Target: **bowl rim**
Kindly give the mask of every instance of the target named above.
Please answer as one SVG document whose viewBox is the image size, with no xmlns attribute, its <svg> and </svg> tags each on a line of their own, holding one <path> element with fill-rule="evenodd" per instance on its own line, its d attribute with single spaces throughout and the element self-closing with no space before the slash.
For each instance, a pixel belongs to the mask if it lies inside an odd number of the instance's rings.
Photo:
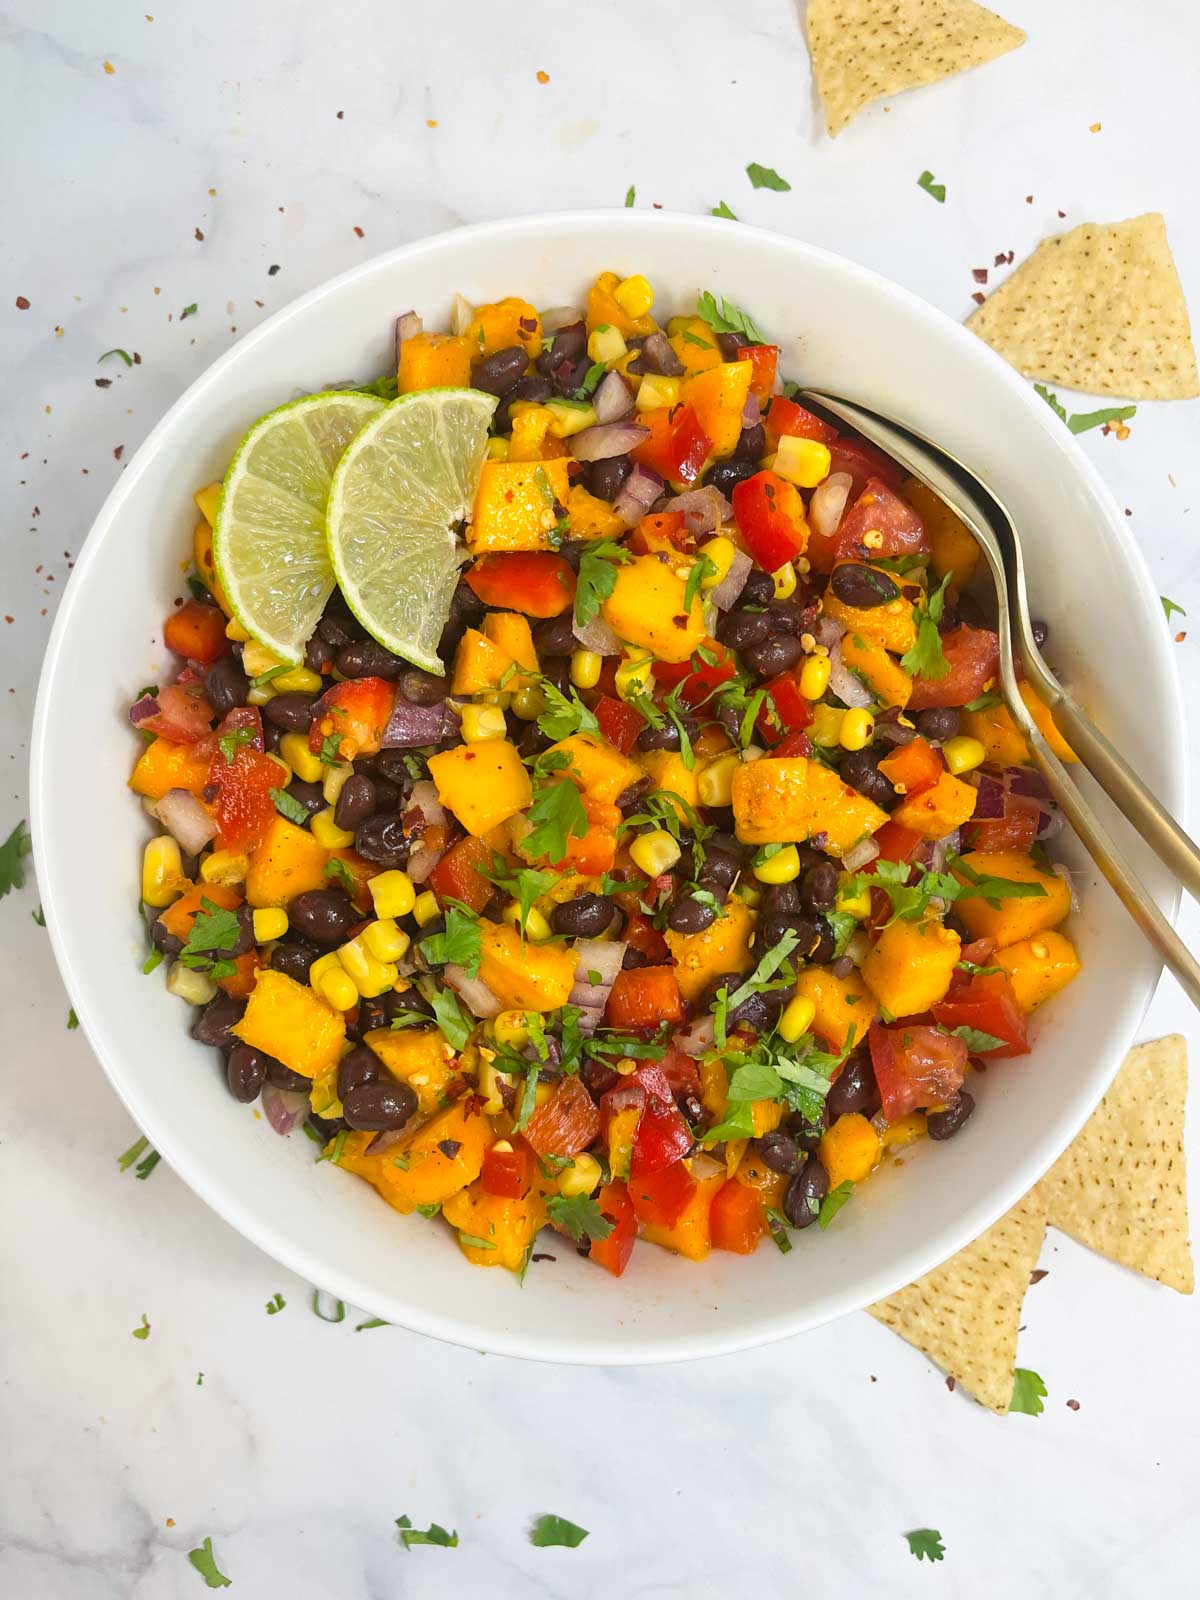
<svg viewBox="0 0 1200 1600">
<path fill-rule="evenodd" d="M 310 1282 L 317 1281 L 304 1243 L 265 1218 L 242 1215 L 204 1165 L 181 1149 L 169 1127 L 161 1138 L 146 1123 L 136 1089 L 124 1078 L 119 1055 L 77 984 L 55 892 L 52 851 L 41 828 L 48 811 L 44 791 L 53 699 L 64 647 L 92 567 L 163 439 L 199 396 L 221 382 L 227 369 L 318 303 L 373 275 L 438 251 L 448 242 L 484 252 L 493 238 L 529 237 L 602 224 L 613 233 L 661 225 L 720 237 L 729 226 L 727 220 L 667 210 L 651 213 L 589 208 L 534 213 L 442 230 L 374 256 L 313 287 L 276 311 L 212 362 L 179 396 L 150 431 L 106 497 L 86 537 L 46 644 L 34 710 L 29 766 L 33 857 L 54 957 L 92 1048 L 119 1099 L 175 1172 L 220 1218 L 278 1262 Z M 711 1330 L 704 1326 L 612 1344 L 598 1338 L 484 1329 L 464 1318 L 418 1307 L 393 1318 L 397 1325 L 457 1345 L 520 1358 L 584 1365 L 640 1365 L 702 1359 L 766 1345 L 864 1308 L 914 1280 L 910 1265 L 891 1272 L 881 1268 L 864 1274 L 860 1287 L 827 1294 L 818 1310 L 768 1311 L 734 1331 Z M 1005 387 L 1059 446 L 1102 508 L 1128 562 L 1142 616 L 1156 621 L 1160 603 L 1146 561 L 1101 474 L 1075 439 L 1058 436 L 1059 425 L 1018 372 L 960 323 L 918 294 L 860 262 L 794 236 L 739 222 L 738 228 L 776 250 L 810 257 L 892 298 L 900 314 L 923 319 L 952 340 L 968 341 L 996 384 Z M 1053 1139 L 1030 1140 L 1004 1186 L 997 1186 L 958 1215 L 954 1244 L 923 1265 L 920 1275 L 931 1271 L 985 1231 L 1037 1182 L 1090 1116 L 1121 1064 L 1118 1055 L 1110 1074 L 1064 1116 Z M 1159 663 L 1174 725 L 1185 726 L 1182 681 L 1165 632 L 1151 625 L 1144 630 Z M 1169 744 L 1163 802 L 1183 818 L 1189 814 L 1189 773 L 1180 748 Z M 338 1279 L 328 1290 L 355 1306 L 368 1307 L 378 1292 L 344 1267 L 331 1274 L 321 1262 L 319 1276 Z M 1133 1038 L 1156 989 L 1162 966 L 1157 966 L 1129 1038 Z M 1174 921 L 1181 898 L 1177 884 L 1164 899 L 1168 916 Z"/>
</svg>

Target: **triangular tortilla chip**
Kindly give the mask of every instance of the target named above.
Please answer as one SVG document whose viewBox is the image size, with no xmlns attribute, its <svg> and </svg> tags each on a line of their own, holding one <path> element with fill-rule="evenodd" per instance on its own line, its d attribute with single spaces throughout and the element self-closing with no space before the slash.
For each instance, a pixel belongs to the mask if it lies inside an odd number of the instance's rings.
<svg viewBox="0 0 1200 1600">
<path fill-rule="evenodd" d="M 1183 1132 L 1187 1079 L 1186 1045 L 1182 1036 L 1173 1035 L 1132 1049 L 1108 1093 L 1081 1133 L 1028 1198 L 1044 1210 L 1050 1223 L 1089 1248 L 1186 1294 L 1194 1290 L 1194 1270 L 1189 1248 Z"/>
<path fill-rule="evenodd" d="M 868 1307 L 869 1313 L 919 1349 L 981 1402 L 997 1412 L 1007 1412 L 1012 1396 L 1018 1329 L 1024 1296 L 1041 1248 L 1045 1229 L 1043 1204 L 1036 1192 L 1018 1203 L 988 1231 L 941 1266 L 885 1300 Z"/>
<path fill-rule="evenodd" d="M 1200 395 L 1200 385 L 1187 308 L 1160 213 L 1148 213 L 1113 225 L 1087 223 L 1047 240 L 968 319 L 967 326 L 1023 374 L 1084 392 L 1133 399 L 1178 399 Z"/>
<path fill-rule="evenodd" d="M 1026 33 L 971 0 L 808 0 L 807 28 L 810 53 L 830 136 L 834 136 L 872 101 L 901 91 L 926 85 L 989 61 L 1025 42 Z"/>
</svg>

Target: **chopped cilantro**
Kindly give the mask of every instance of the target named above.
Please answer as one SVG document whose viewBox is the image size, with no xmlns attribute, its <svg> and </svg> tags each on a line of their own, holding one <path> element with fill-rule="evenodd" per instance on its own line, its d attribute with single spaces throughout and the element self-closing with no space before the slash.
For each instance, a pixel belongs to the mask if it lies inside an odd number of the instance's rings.
<svg viewBox="0 0 1200 1600">
<path fill-rule="evenodd" d="M 721 298 L 719 310 L 717 301 L 711 292 L 706 291 L 699 296 L 695 314 L 717 333 L 724 332 L 740 333 L 754 343 L 759 344 L 767 342 L 765 336 L 750 316 L 740 308 Z"/>
<path fill-rule="evenodd" d="M 939 585 L 926 596 L 924 607 L 913 607 L 914 620 L 917 624 L 917 636 L 913 645 L 901 658 L 900 665 L 912 676 L 920 675 L 928 680 L 942 679 L 949 675 L 951 668 L 942 648 L 941 638 L 937 625 L 944 612 L 946 587 L 954 575 L 949 571 Z"/>
<path fill-rule="evenodd" d="M 463 967 L 470 977 L 478 973 L 482 950 L 482 936 L 478 920 L 472 912 L 462 910 L 458 905 L 450 905 L 447 910 L 445 930 L 427 937 L 421 941 L 420 950 L 430 964 L 443 966 L 452 963 Z"/>
<path fill-rule="evenodd" d="M 465 1014 L 457 996 L 450 990 L 436 987 L 428 998 L 433 1010 L 437 1024 L 452 1049 L 459 1051 L 464 1050 L 475 1024 Z"/>
<path fill-rule="evenodd" d="M 184 307 L 180 315 L 180 321 L 187 319 L 190 316 L 197 314 L 198 308 L 197 303 L 194 302 Z"/>
<path fill-rule="evenodd" d="M 220 736 L 218 740 L 219 749 L 227 764 L 233 763 L 239 750 L 250 744 L 255 736 L 253 729 L 246 727 L 234 729 L 227 733 Z"/>
<path fill-rule="evenodd" d="M 434 1522 L 425 1530 L 414 1529 L 410 1517 L 403 1515 L 395 1520 L 402 1541 L 406 1550 L 421 1545 L 435 1546 L 445 1548 L 457 1548 L 459 1541 L 457 1530 L 451 1532 Z"/>
<path fill-rule="evenodd" d="M 211 1537 L 206 1537 L 202 1545 L 188 1552 L 188 1560 L 204 1580 L 207 1586 L 211 1589 L 231 1586 L 231 1580 L 218 1569 Z"/>
<path fill-rule="evenodd" d="M 440 1202 L 435 1202 L 428 1204 L 419 1204 L 416 1208 L 417 1212 L 423 1217 L 428 1220 L 437 1216 L 441 1210 L 441 1206 Z"/>
<path fill-rule="evenodd" d="M 132 1331 L 132 1336 L 137 1339 L 144 1341 L 150 1336 L 151 1328 L 147 1316 L 143 1312 L 140 1326 Z"/>
<path fill-rule="evenodd" d="M 970 712 L 980 711 L 1002 703 L 1002 697 L 996 693 L 985 692 L 964 705 L 963 709 Z"/>
<path fill-rule="evenodd" d="M 510 869 L 506 861 L 497 852 L 493 852 L 491 867 L 481 874 L 516 900 L 520 910 L 520 927 L 523 932 L 529 912 L 535 901 L 547 892 L 558 880 L 558 874 L 529 868 Z"/>
<path fill-rule="evenodd" d="M 569 686 L 569 698 L 547 679 L 543 678 L 540 686 L 548 709 L 537 717 L 538 728 L 550 739 L 558 741 L 578 732 L 598 734 L 600 730 L 596 716 L 582 703 L 574 686 Z"/>
<path fill-rule="evenodd" d="M 1123 407 L 1107 408 L 1084 414 L 1072 414 L 1067 421 L 1068 428 L 1075 435 L 1110 423 L 1127 421 L 1136 415 L 1136 406 L 1131 404 Z"/>
<path fill-rule="evenodd" d="M 260 688 L 268 684 L 276 678 L 293 669 L 285 663 L 280 663 L 249 679 L 251 688 Z"/>
<path fill-rule="evenodd" d="M 139 1159 L 148 1147 L 148 1139 L 143 1135 L 121 1155 L 116 1160 L 121 1171 L 125 1171 Z"/>
<path fill-rule="evenodd" d="M 683 609 L 684 615 L 690 615 L 693 603 L 705 579 L 716 574 L 717 569 L 710 558 L 700 555 L 690 568 L 685 586 Z"/>
<path fill-rule="evenodd" d="M 725 202 L 721 200 L 718 205 L 712 208 L 710 214 L 715 217 L 723 218 L 731 220 L 739 220 L 736 216 Z"/>
<path fill-rule="evenodd" d="M 1172 615 L 1177 613 L 1182 616 L 1186 616 L 1187 612 L 1184 608 L 1166 596 L 1160 596 L 1160 600 L 1163 608 L 1166 621 L 1170 623 Z"/>
<path fill-rule="evenodd" d="M 67 1024 L 66 1025 L 68 1030 L 76 1030 L 79 1026 L 79 1020 L 73 1008 L 70 1008 L 68 1012 Z"/>
<path fill-rule="evenodd" d="M 1042 1402 L 1048 1393 L 1047 1389 L 1040 1375 L 1031 1369 L 1015 1368 L 1014 1381 L 1009 1411 L 1036 1416 L 1045 1411 Z"/>
<path fill-rule="evenodd" d="M 479 1236 L 470 1234 L 460 1230 L 458 1236 L 461 1243 L 466 1246 L 487 1251 L 493 1251 L 497 1248 L 494 1241 L 486 1240 Z"/>
<path fill-rule="evenodd" d="M 286 1302 L 282 1294 L 277 1292 L 266 1304 L 266 1308 L 267 1314 L 272 1315 L 279 1313 L 286 1306 Z"/>
<path fill-rule="evenodd" d="M 577 1244 L 582 1244 L 585 1238 L 596 1242 L 603 1241 L 612 1233 L 614 1224 L 601 1214 L 600 1208 L 596 1200 L 587 1195 L 578 1194 L 569 1196 L 559 1195 L 551 1196 L 547 1202 L 547 1211 L 551 1221 L 565 1228 Z"/>
<path fill-rule="evenodd" d="M 627 190 L 624 202 L 624 208 L 632 208 L 636 200 L 636 186 L 631 184 Z"/>
<path fill-rule="evenodd" d="M 127 368 L 131 368 L 134 364 L 133 359 L 125 349 L 117 347 L 104 352 L 98 360 L 96 364 L 100 364 L 110 357 L 115 356 L 119 358 L 123 361 Z"/>
<path fill-rule="evenodd" d="M 821 1204 L 817 1220 L 819 1228 L 824 1232 L 850 1197 L 855 1186 L 848 1180 L 838 1185 L 827 1194 Z"/>
<path fill-rule="evenodd" d="M 364 1331 L 383 1326 L 390 1326 L 391 1324 L 384 1319 L 376 1317 L 371 1317 L 361 1323 L 356 1325 L 354 1331 Z"/>
<path fill-rule="evenodd" d="M 272 787 L 269 791 L 269 795 L 277 811 L 288 820 L 301 828 L 307 823 L 309 814 L 302 804 L 284 790 Z"/>
<path fill-rule="evenodd" d="M 323 738 L 321 748 L 317 753 L 318 759 L 324 765 L 333 766 L 339 764 L 339 754 L 342 735 L 338 733 L 332 733 Z M 419 778 L 421 773 L 412 775 Z"/>
<path fill-rule="evenodd" d="M 324 876 L 337 882 L 352 896 L 356 890 L 356 880 L 344 860 L 338 857 L 331 857 L 324 869 Z"/>
<path fill-rule="evenodd" d="M 745 169 L 753 188 L 757 190 L 764 188 L 778 192 L 788 192 L 792 189 L 790 183 L 784 179 L 773 169 L 752 161 Z"/>
<path fill-rule="evenodd" d="M 553 1514 L 546 1514 L 537 1519 L 530 1534 L 530 1542 L 536 1547 L 548 1547 L 561 1546 L 576 1549 L 588 1536 L 588 1531 L 564 1518 Z"/>
<path fill-rule="evenodd" d="M 604 362 L 597 361 L 590 365 L 577 391 L 576 398 L 585 400 L 592 395 L 598 386 L 607 369 Z"/>
<path fill-rule="evenodd" d="M 611 541 L 603 541 L 592 545 L 582 554 L 577 580 L 574 610 L 574 621 L 577 627 L 584 627 L 598 616 L 602 602 L 612 594 L 616 584 L 616 564 L 627 562 L 631 555 L 624 547 Z"/>
<path fill-rule="evenodd" d="M 22 818 L 15 826 L 5 842 L 0 847 L 0 898 L 4 897 L 11 889 L 23 887 L 25 880 L 23 858 L 30 853 L 32 846 L 25 822 Z"/>
<path fill-rule="evenodd" d="M 931 1529 L 917 1529 L 903 1535 L 908 1545 L 911 1554 L 918 1560 L 927 1559 L 931 1562 L 941 1561 L 944 1557 L 944 1545 L 939 1531 Z"/>
<path fill-rule="evenodd" d="M 944 184 L 935 182 L 932 172 L 926 169 L 921 174 L 918 180 L 918 186 L 932 197 L 939 203 L 944 203 L 946 198 L 946 188 Z"/>
<path fill-rule="evenodd" d="M 214 977 L 227 976 L 234 970 L 233 962 L 228 959 L 214 959 L 211 952 L 230 952 L 239 940 L 241 929 L 236 912 L 221 908 L 205 895 L 201 897 L 201 908 L 196 914 L 179 958 L 184 966 L 207 971 Z"/>
<path fill-rule="evenodd" d="M 45 918 L 42 906 L 39 904 L 38 908 L 31 912 L 31 916 L 37 926 L 41 927 L 45 927 Z"/>
<path fill-rule="evenodd" d="M 537 792 L 527 814 L 532 827 L 522 842 L 523 851 L 535 858 L 546 858 L 553 863 L 560 863 L 566 856 L 569 837 L 583 837 L 588 831 L 588 819 L 578 790 L 570 780 L 563 780 L 541 786 Z"/>
<path fill-rule="evenodd" d="M 993 1035 L 966 1025 L 961 1025 L 950 1030 L 953 1037 L 959 1038 L 966 1044 L 968 1052 L 973 1055 L 980 1054 L 1004 1045 L 1006 1041 Z"/>
<path fill-rule="evenodd" d="M 1034 390 L 1065 424 L 1068 420 L 1067 412 L 1058 400 L 1056 395 L 1052 394 L 1043 384 L 1034 383 Z"/>
<path fill-rule="evenodd" d="M 340 1299 L 334 1299 L 332 1313 L 327 1315 L 322 1306 L 322 1291 L 314 1287 L 312 1298 L 312 1312 L 325 1322 L 340 1323 L 346 1318 L 346 1304 Z"/>
<path fill-rule="evenodd" d="M 957 962 L 957 968 L 975 976 L 983 976 L 1006 972 L 1007 969 L 1000 966 L 982 966 L 965 960 Z"/>
</svg>

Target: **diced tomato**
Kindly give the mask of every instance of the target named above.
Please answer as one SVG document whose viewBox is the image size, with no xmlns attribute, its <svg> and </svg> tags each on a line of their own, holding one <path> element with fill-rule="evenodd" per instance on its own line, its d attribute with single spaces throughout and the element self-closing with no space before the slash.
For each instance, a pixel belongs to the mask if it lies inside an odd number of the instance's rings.
<svg viewBox="0 0 1200 1600">
<path fill-rule="evenodd" d="M 343 762 L 378 751 L 394 705 L 396 692 L 395 685 L 375 676 L 338 683 L 320 698 L 309 732 L 309 748 L 315 753 L 320 752 L 325 738 L 336 734 L 340 736 L 339 755 Z"/>
<path fill-rule="evenodd" d="M 634 1137 L 630 1176 L 636 1181 L 678 1162 L 692 1147 L 694 1139 L 686 1121 L 677 1107 L 665 1074 L 659 1065 L 653 1063 L 640 1067 L 625 1084 L 638 1083 L 645 1092 L 646 1100 Z"/>
<path fill-rule="evenodd" d="M 676 1098 L 687 1093 L 699 1097 L 701 1090 L 701 1079 L 697 1061 L 672 1043 L 667 1047 L 667 1052 L 660 1065 L 671 1091 Z"/>
<path fill-rule="evenodd" d="M 694 653 L 688 662 L 676 663 L 654 662 L 654 677 L 658 688 L 670 689 L 678 687 L 677 699 L 690 708 L 696 707 L 708 698 L 717 686 L 734 678 L 738 672 L 732 654 L 723 644 L 707 639 L 703 647 L 705 655 L 716 659 L 706 660 L 698 653 Z"/>
<path fill-rule="evenodd" d="M 964 825 L 964 844 L 971 850 L 990 852 L 1005 851 L 1028 851 L 1036 838 L 1040 824 L 1040 812 L 1032 807 L 1009 810 L 1006 805 L 1006 813 L 1002 818 L 973 819 Z"/>
<path fill-rule="evenodd" d="M 275 814 L 275 806 L 270 791 L 284 786 L 285 776 L 276 762 L 251 746 L 238 748 L 231 763 L 219 749 L 212 759 L 205 794 L 211 798 L 213 813 L 223 848 L 248 851 L 257 845 Z"/>
<path fill-rule="evenodd" d="M 493 1145 L 484 1155 L 480 1177 L 480 1187 L 486 1193 L 505 1198 L 520 1198 L 529 1192 L 535 1178 L 535 1159 L 530 1147 L 518 1135 L 510 1141 L 512 1148 L 504 1152 Z"/>
<path fill-rule="evenodd" d="M 893 862 L 911 862 L 915 851 L 922 841 L 922 835 L 894 821 L 887 821 L 873 836 L 879 848 L 879 858 Z"/>
<path fill-rule="evenodd" d="M 781 742 L 788 734 L 802 730 L 814 719 L 811 704 L 800 692 L 796 679 L 791 673 L 785 673 L 769 680 L 763 687 L 773 712 L 765 702 L 756 719 L 756 730 L 765 745 L 770 748 Z"/>
<path fill-rule="evenodd" d="M 811 536 L 807 553 L 812 570 L 825 573 L 830 572 L 837 561 L 896 557 L 927 552 L 931 546 L 922 518 L 880 477 L 870 477 L 856 500 L 848 508 L 834 535 L 828 538 Z M 869 546 L 862 544 L 864 535 L 874 532 L 881 534 L 882 543 Z"/>
<path fill-rule="evenodd" d="M 770 755 L 774 758 L 811 757 L 813 748 L 811 740 L 807 734 L 800 730 L 787 735 L 771 750 Z"/>
<path fill-rule="evenodd" d="M 683 1020 L 683 1001 L 673 966 L 662 965 L 627 969 L 619 973 L 611 991 L 606 1010 L 606 1020 L 612 1028 L 634 1030 L 655 1030 L 663 1021 L 674 1026 Z"/>
<path fill-rule="evenodd" d="M 550 1097 L 533 1114 L 525 1130 L 526 1141 L 538 1155 L 573 1156 L 588 1148 L 599 1136 L 601 1128 L 600 1114 L 590 1094 L 578 1077 L 569 1075 L 560 1080 Z"/>
<path fill-rule="evenodd" d="M 905 1024 L 887 1027 L 872 1022 L 869 1032 L 869 1044 L 872 1063 L 885 1117 L 890 1124 L 917 1108 L 947 1104 L 953 1099 L 963 1082 L 968 1052 L 964 1042 L 928 1026 Z"/>
<path fill-rule="evenodd" d="M 256 951 L 250 951 L 234 959 L 235 972 L 216 979 L 218 987 L 231 998 L 247 998 L 254 988 L 257 980 L 257 972 L 261 964 L 261 959 Z"/>
<path fill-rule="evenodd" d="M 948 675 L 938 679 L 915 678 L 911 696 L 906 709 L 908 713 L 936 707 L 961 706 L 981 695 L 988 683 L 996 678 L 999 670 L 998 635 L 993 631 L 960 624 L 941 637 L 942 649 L 950 668 Z"/>
<path fill-rule="evenodd" d="M 694 542 L 687 533 L 683 512 L 668 512 L 646 515 L 636 526 L 627 541 L 629 548 L 638 554 L 676 551 L 691 547 Z"/>
<path fill-rule="evenodd" d="M 603 737 L 624 755 L 629 754 L 638 736 L 646 725 L 646 718 L 636 708 L 615 697 L 604 695 L 597 702 L 593 709 Z"/>
<path fill-rule="evenodd" d="M 564 558 L 550 553 L 483 554 L 465 573 L 465 582 L 485 605 L 517 612 L 536 618 L 550 618 L 560 615 L 573 603 L 576 586 L 575 574 Z"/>
<path fill-rule="evenodd" d="M 767 571 L 772 573 L 804 552 L 808 536 L 802 503 L 795 487 L 773 472 L 763 470 L 735 485 L 731 494 L 734 514 L 748 552 Z"/>
<path fill-rule="evenodd" d="M 209 735 L 214 712 L 205 696 L 202 681 L 192 681 L 185 683 L 177 683 L 158 690 L 156 696 L 157 712 L 149 718 L 138 721 L 137 728 L 158 735 L 177 743 L 193 743 Z"/>
<path fill-rule="evenodd" d="M 484 838 L 468 836 L 454 845 L 432 870 L 427 884 L 443 903 L 451 899 L 461 900 L 477 912 L 481 912 L 495 892 L 494 885 L 480 874 L 490 866 L 493 851 Z"/>
<path fill-rule="evenodd" d="M 905 472 L 889 457 L 864 440 L 855 436 L 839 436 L 832 442 L 828 441 L 831 453 L 831 473 L 847 473 L 851 476 L 850 503 L 857 499 L 870 478 L 876 478 L 897 491 L 905 480 Z"/>
<path fill-rule="evenodd" d="M 933 1013 L 939 1025 L 950 1030 L 965 1026 L 1001 1040 L 1002 1044 L 994 1048 L 970 1050 L 970 1054 L 990 1058 L 1009 1057 L 1029 1053 L 1026 1020 L 1017 1000 L 1011 981 L 1006 972 L 972 976 L 965 987 L 932 1007 Z"/>
<path fill-rule="evenodd" d="M 752 368 L 750 392 L 762 404 L 771 395 L 776 381 L 778 354 L 778 347 L 773 345 L 749 345 L 738 348 L 736 359 L 750 361 Z"/>
<path fill-rule="evenodd" d="M 602 1241 L 593 1240 L 590 1247 L 590 1259 L 616 1277 L 620 1277 L 626 1268 L 636 1240 L 637 1220 L 626 1186 L 623 1182 L 615 1181 L 604 1185 L 596 1198 L 601 1216 L 613 1224 L 613 1231 Z"/>
<path fill-rule="evenodd" d="M 205 664 L 211 664 L 230 647 L 225 631 L 226 621 L 223 613 L 214 605 L 192 600 L 168 616 L 164 624 L 164 642 L 167 648 L 187 659 Z"/>
<path fill-rule="evenodd" d="M 637 910 L 626 912 L 626 922 L 622 937 L 632 947 L 648 958 L 648 962 L 653 964 L 666 962 L 669 957 L 669 949 L 662 934 L 653 925 L 649 918 Z"/>
<path fill-rule="evenodd" d="M 710 1228 L 712 1243 L 715 1248 L 742 1254 L 752 1254 L 767 1229 L 765 1206 L 762 1193 L 730 1177 L 713 1197 L 710 1213 Z"/>
<path fill-rule="evenodd" d="M 671 1228 L 675 1225 L 697 1188 L 697 1183 L 681 1159 L 671 1165 L 641 1177 L 632 1177 L 629 1183 L 629 1193 L 635 1214 L 641 1223 Z"/>
<path fill-rule="evenodd" d="M 837 429 L 797 403 L 778 394 L 772 399 L 763 419 L 764 428 L 771 448 L 776 448 L 780 437 L 789 436 L 810 439 L 831 447 L 839 437 Z"/>
<path fill-rule="evenodd" d="M 652 408 L 639 414 L 639 422 L 650 429 L 650 437 L 634 447 L 632 454 L 635 461 L 674 482 L 690 483 L 695 480 L 711 451 L 712 443 L 701 427 L 695 412 L 690 405 L 681 404 L 671 407 Z"/>
<path fill-rule="evenodd" d="M 879 762 L 879 771 L 909 799 L 936 785 L 946 767 L 941 754 L 923 738 L 918 737 L 894 749 L 892 753 Z"/>
</svg>

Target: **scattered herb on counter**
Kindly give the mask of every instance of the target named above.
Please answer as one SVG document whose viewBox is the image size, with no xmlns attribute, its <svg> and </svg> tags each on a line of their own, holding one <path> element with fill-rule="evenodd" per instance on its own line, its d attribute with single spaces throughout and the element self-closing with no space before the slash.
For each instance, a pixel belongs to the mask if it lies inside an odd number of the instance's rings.
<svg viewBox="0 0 1200 1600">
<path fill-rule="evenodd" d="M 928 1559 L 931 1563 L 943 1560 L 945 1548 L 939 1531 L 931 1529 L 917 1529 L 904 1534 L 911 1553 L 917 1560 Z"/>
<path fill-rule="evenodd" d="M 724 218 L 731 220 L 739 220 L 726 203 L 722 200 L 718 205 L 712 208 L 710 214 L 715 217 Z"/>
<path fill-rule="evenodd" d="M 1010 1411 L 1035 1416 L 1042 1414 L 1044 1410 L 1043 1400 L 1047 1397 L 1048 1391 L 1040 1375 L 1032 1369 L 1015 1368 L 1012 1397 L 1010 1401 Z"/>
<path fill-rule="evenodd" d="M 588 1536 L 588 1531 L 565 1518 L 552 1514 L 545 1514 L 538 1518 L 534 1524 L 530 1534 L 530 1542 L 537 1547 L 560 1547 L 577 1548 Z"/>
<path fill-rule="evenodd" d="M 1184 608 L 1166 596 L 1160 596 L 1160 600 L 1163 607 L 1165 619 L 1169 624 L 1173 614 L 1178 614 L 1185 617 L 1188 614 Z"/>
<path fill-rule="evenodd" d="M 188 1560 L 197 1571 L 210 1589 L 221 1588 L 231 1586 L 231 1580 L 219 1570 L 213 1548 L 211 1537 L 206 1537 L 201 1546 L 188 1552 Z"/>
<path fill-rule="evenodd" d="M 410 1549 L 416 1546 L 426 1545 L 444 1548 L 457 1548 L 459 1543 L 457 1530 L 451 1532 L 436 1523 L 431 1523 L 427 1530 L 414 1529 L 411 1519 L 406 1514 L 395 1519 L 404 1548 Z"/>
<path fill-rule="evenodd" d="M 927 193 L 939 203 L 944 203 L 946 198 L 946 188 L 944 184 L 935 182 L 932 172 L 926 169 L 921 174 L 918 180 L 918 186 Z"/>
<path fill-rule="evenodd" d="M 272 1315 L 276 1314 L 286 1307 L 286 1302 L 282 1294 L 277 1292 L 266 1304 L 266 1308 L 267 1314 Z"/>
<path fill-rule="evenodd" d="M 16 825 L 0 848 L 0 899 L 12 889 L 24 887 L 25 879 L 23 858 L 30 853 L 32 846 L 24 818 Z"/>
<path fill-rule="evenodd" d="M 132 1331 L 132 1336 L 137 1339 L 144 1341 L 149 1337 L 151 1329 L 147 1316 L 143 1312 L 140 1326 Z"/>
<path fill-rule="evenodd" d="M 775 170 L 752 161 L 745 169 L 748 177 L 754 189 L 767 189 L 778 192 L 788 192 L 792 189 L 790 183 L 779 175 Z"/>
</svg>

